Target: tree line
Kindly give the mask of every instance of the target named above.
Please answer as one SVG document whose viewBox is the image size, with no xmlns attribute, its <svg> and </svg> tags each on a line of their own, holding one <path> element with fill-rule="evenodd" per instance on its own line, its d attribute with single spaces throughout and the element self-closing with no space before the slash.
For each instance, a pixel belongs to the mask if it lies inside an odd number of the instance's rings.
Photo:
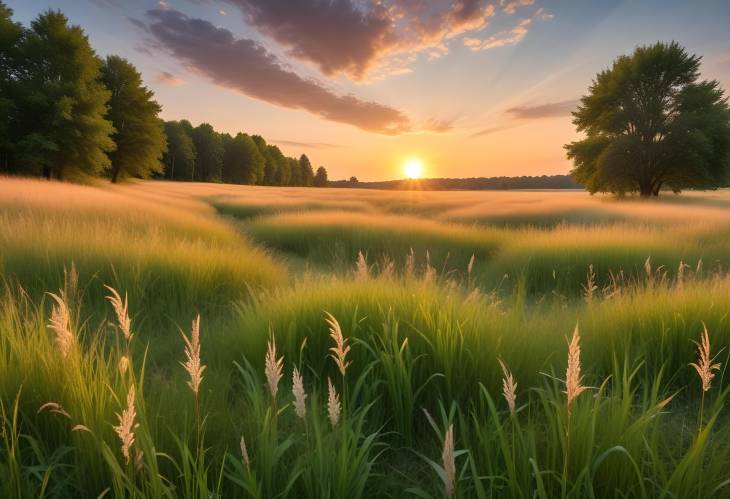
<svg viewBox="0 0 730 499">
<path fill-rule="evenodd" d="M 502 190 L 525 189 L 580 189 L 581 185 L 569 175 L 541 175 L 543 176 L 495 177 L 451 178 L 408 179 L 385 181 L 376 181 L 370 182 L 358 181 L 356 177 L 352 177 L 348 180 L 337 180 L 328 182 L 330 187 L 347 187 L 398 190 L 412 190 L 416 189 L 427 190 Z"/>
<path fill-rule="evenodd" d="M 221 181 L 228 183 L 285 186 L 312 186 L 323 187 L 327 185 L 327 170 L 320 166 L 315 173 L 308 157 L 304 153 L 298 158 L 286 157 L 277 146 L 266 143 L 265 139 L 258 135 L 218 133 L 208 122 L 194 128 L 188 120 L 164 122 L 164 128 L 167 139 L 167 148 L 162 159 L 165 169 L 164 177 L 173 180 Z"/>
<path fill-rule="evenodd" d="M 219 181 L 243 184 L 321 186 L 327 185 L 327 171 L 321 166 L 315 174 L 306 154 L 297 159 L 284 156 L 278 147 L 268 144 L 261 136 L 239 133 L 235 136 L 218 133 L 206 122 L 194 128 L 187 120 L 163 122 L 159 117 L 161 107 L 133 64 L 119 56 L 98 57 L 82 28 L 71 24 L 61 11 L 50 10 L 41 14 L 26 27 L 12 20 L 13 11 L 0 0 L 0 172 L 71 180 L 103 175 L 115 182 L 132 177 L 140 178 L 161 177 L 178 180 Z"/>
</svg>

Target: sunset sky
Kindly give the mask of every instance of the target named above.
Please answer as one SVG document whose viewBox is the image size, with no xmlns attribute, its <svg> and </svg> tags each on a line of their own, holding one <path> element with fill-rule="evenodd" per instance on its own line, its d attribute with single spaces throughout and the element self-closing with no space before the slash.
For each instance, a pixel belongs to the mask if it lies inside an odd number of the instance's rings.
<svg viewBox="0 0 730 499">
<path fill-rule="evenodd" d="M 464 0 L 453 2 L 434 0 L 135 0 L 5 0 L 15 12 L 15 19 L 26 24 L 46 8 L 61 8 L 74 24 L 82 25 L 99 55 L 119 54 L 135 64 L 162 105 L 164 119 L 188 119 L 195 125 L 206 120 L 220 131 L 260 134 L 290 155 L 308 154 L 315 166 L 325 165 L 333 179 L 356 175 L 362 180 L 401 178 L 408 159 L 420 158 L 426 177 L 458 177 L 568 173 L 570 165 L 561 146 L 576 137 L 569 114 L 597 71 L 607 67 L 615 57 L 641 44 L 675 40 L 703 58 L 703 77 L 717 79 L 730 91 L 730 1 L 616 1 Z"/>
</svg>

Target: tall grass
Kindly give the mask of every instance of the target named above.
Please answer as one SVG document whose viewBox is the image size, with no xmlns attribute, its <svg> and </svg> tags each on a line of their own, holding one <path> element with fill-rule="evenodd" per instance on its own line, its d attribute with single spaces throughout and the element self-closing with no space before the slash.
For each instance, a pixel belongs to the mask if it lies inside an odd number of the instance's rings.
<svg viewBox="0 0 730 499">
<path fill-rule="evenodd" d="M 724 497 L 730 480 L 724 368 L 728 364 L 730 281 L 723 267 L 729 246 L 724 193 L 665 201 L 662 206 L 588 198 L 581 194 L 390 193 L 147 183 L 118 187 L 81 187 L 1 179 L 0 234 L 3 286 L 0 302 L 0 493 L 5 497 L 618 497 Z M 234 220 L 217 217 L 225 205 L 259 205 L 263 211 Z M 582 210 L 583 221 L 561 219 L 560 203 L 566 211 Z M 312 265 L 299 274 L 290 254 Z M 540 210 L 556 217 L 555 223 L 537 219 Z M 700 212 L 711 222 L 692 221 Z M 535 204 L 547 197 L 548 209 Z"/>
</svg>

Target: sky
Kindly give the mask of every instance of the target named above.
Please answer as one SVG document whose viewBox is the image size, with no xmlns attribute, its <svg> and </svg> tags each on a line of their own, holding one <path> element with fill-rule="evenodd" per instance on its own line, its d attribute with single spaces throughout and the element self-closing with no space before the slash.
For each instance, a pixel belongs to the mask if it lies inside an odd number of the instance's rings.
<svg viewBox="0 0 730 499">
<path fill-rule="evenodd" d="M 331 179 L 385 180 L 404 177 L 404 165 L 415 159 L 422 161 L 424 177 L 463 177 L 567 174 L 571 169 L 562 145 L 579 138 L 569 116 L 597 72 L 610 66 L 615 57 L 631 52 L 637 45 L 676 40 L 691 53 L 703 56 L 702 78 L 716 79 L 730 92 L 730 1 L 726 0 L 593 0 L 175 0 L 4 0 L 15 12 L 14 18 L 26 25 L 46 9 L 61 9 L 73 24 L 83 27 L 99 56 L 118 54 L 135 64 L 163 109 L 164 120 L 188 119 L 195 125 L 206 121 L 222 132 L 258 134 L 290 156 L 308 155 L 315 166 L 325 165 Z"/>
</svg>

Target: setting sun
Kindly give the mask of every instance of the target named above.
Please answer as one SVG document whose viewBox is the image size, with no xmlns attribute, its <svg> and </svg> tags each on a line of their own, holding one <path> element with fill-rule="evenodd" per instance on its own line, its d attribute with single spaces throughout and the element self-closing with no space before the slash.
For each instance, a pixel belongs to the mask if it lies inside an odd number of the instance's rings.
<svg viewBox="0 0 730 499">
<path fill-rule="evenodd" d="M 411 179 L 417 179 L 421 177 L 423 173 L 423 164 L 421 160 L 417 159 L 409 159 L 404 165 L 404 172 L 407 177 Z"/>
</svg>

